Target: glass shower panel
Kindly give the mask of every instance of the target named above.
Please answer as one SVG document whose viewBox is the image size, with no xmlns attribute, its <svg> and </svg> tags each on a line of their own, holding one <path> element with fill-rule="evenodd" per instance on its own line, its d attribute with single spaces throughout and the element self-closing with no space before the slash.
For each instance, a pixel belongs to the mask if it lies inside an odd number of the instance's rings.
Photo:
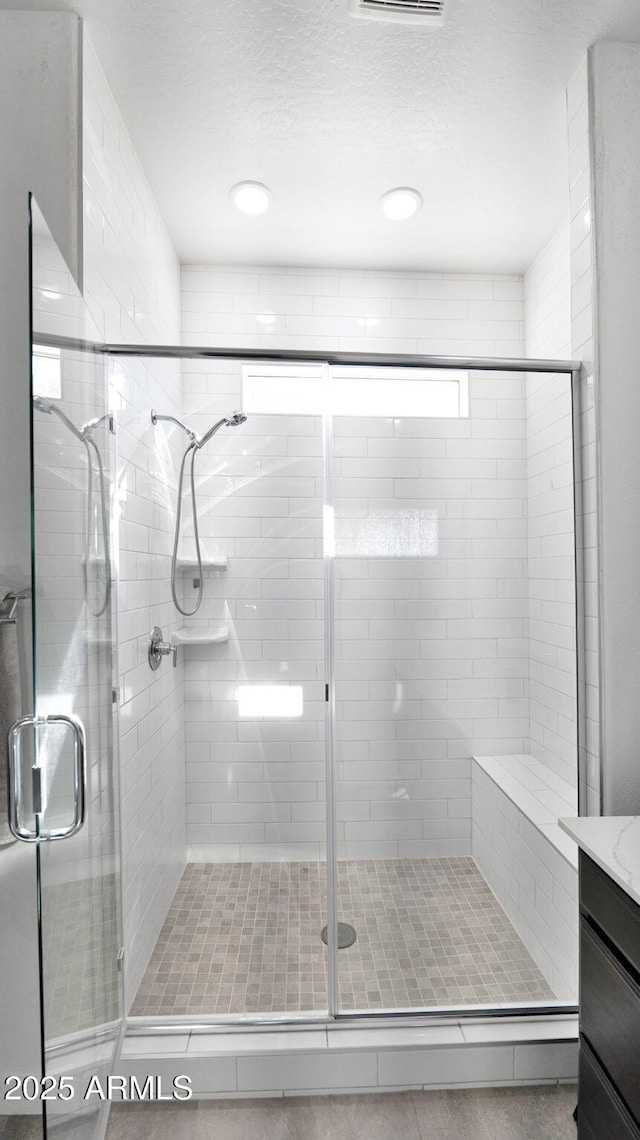
<svg viewBox="0 0 640 1140">
<path fill-rule="evenodd" d="M 323 423 L 319 414 L 263 414 L 254 368 L 249 386 L 243 366 L 233 361 L 186 361 L 183 367 L 184 418 L 201 434 L 219 417 L 242 407 L 248 418 L 238 429 L 221 431 L 197 456 L 198 492 L 205 571 L 205 598 L 198 614 L 184 623 L 192 631 L 220 630 L 225 640 L 213 645 L 184 644 L 187 742 L 187 822 L 190 857 L 188 889 L 198 893 L 198 907 L 209 906 L 206 970 L 188 1012 L 235 1016 L 327 1009 L 326 949 L 320 937 L 325 917 L 325 868 L 324 647 L 322 517 L 323 495 Z M 193 567 L 186 566 L 183 579 L 187 608 L 193 604 Z"/>
<path fill-rule="evenodd" d="M 573 1000 L 571 950 L 575 937 L 569 844 L 549 855 L 538 824 L 575 811 L 575 660 L 571 405 L 569 378 L 472 371 L 461 376 L 459 406 L 424 414 L 429 377 L 415 375 L 416 400 L 399 415 L 388 415 L 395 380 L 390 369 L 380 415 L 334 415 L 331 466 L 335 524 L 334 591 L 335 802 L 337 825 L 337 917 L 345 947 L 338 949 L 338 1007 L 344 1011 L 410 1009 Z M 513 779 L 520 773 L 524 803 L 537 783 L 540 764 L 550 773 L 537 824 L 520 817 L 513 805 Z M 504 827 L 476 793 L 481 783 L 490 802 L 503 795 Z M 541 928 L 553 924 L 549 939 L 564 946 L 552 965 Z M 539 701 L 541 672 L 556 685 L 546 707 Z M 527 874 L 528 857 L 539 864 L 539 883 Z M 532 726 L 533 708 L 539 708 L 539 737 Z M 497 871 L 520 867 L 500 881 Z"/>
<path fill-rule="evenodd" d="M 77 346 L 52 346 L 52 337 L 96 339 L 80 295 L 36 205 L 32 208 L 33 343 L 33 504 L 34 660 L 37 755 L 42 769 L 40 829 L 46 835 L 37 845 L 41 946 L 45 1074 L 65 1078 L 75 1094 L 47 1102 L 47 1135 L 94 1137 L 103 1123 L 101 1099 L 83 1099 L 91 1076 L 103 1079 L 111 1070 L 119 1039 L 122 1013 L 119 951 L 121 944 L 117 751 L 112 694 L 114 631 L 111 549 L 111 508 L 113 453 L 103 357 Z M 81 819 L 80 795 L 84 787 L 84 823 L 73 835 L 55 842 L 45 837 L 49 831 L 69 828 L 75 814 Z M 86 779 L 78 769 L 81 753 L 75 746 L 78 720 L 84 726 Z M 73 722 L 47 719 L 62 716 Z"/>
</svg>

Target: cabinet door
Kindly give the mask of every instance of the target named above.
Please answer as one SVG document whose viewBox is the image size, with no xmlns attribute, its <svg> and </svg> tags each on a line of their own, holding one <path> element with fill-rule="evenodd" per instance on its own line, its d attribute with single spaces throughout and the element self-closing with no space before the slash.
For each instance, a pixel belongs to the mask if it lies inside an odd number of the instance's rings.
<svg viewBox="0 0 640 1140">
<path fill-rule="evenodd" d="M 585 1042 L 581 1040 L 579 1076 L 578 1140 L 640 1140 L 640 1132 L 612 1087 L 593 1054 Z"/>
<path fill-rule="evenodd" d="M 635 1117 L 640 1119 L 640 1070 L 638 1064 L 638 1045 L 640 1041 L 640 987 L 618 959 L 586 922 L 582 918 L 580 951 L 581 956 L 580 1017 L 581 1031 L 605 1067 L 613 1083 Z"/>
</svg>

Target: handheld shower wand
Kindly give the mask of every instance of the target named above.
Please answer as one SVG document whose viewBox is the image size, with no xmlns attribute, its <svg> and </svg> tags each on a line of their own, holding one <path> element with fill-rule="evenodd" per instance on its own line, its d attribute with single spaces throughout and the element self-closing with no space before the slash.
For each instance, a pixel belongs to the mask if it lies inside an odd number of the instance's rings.
<svg viewBox="0 0 640 1140">
<path fill-rule="evenodd" d="M 218 421 L 201 437 L 176 417 L 169 415 L 161 415 L 152 410 L 151 421 L 154 426 L 160 421 L 170 421 L 180 427 L 189 437 L 190 441 L 182 457 L 178 480 L 176 518 L 171 568 L 171 591 L 174 604 L 179 612 L 184 616 L 193 616 L 200 607 L 203 595 L 203 576 L 199 532 L 195 483 L 195 455 L 223 426 L 234 427 L 241 425 L 246 421 L 246 414 L 240 411 L 233 412 L 227 417 L 223 417 Z M 185 609 L 178 600 L 176 583 L 177 575 L 177 557 L 181 524 L 184 476 L 186 461 L 191 455 L 190 472 L 190 485 L 194 534 L 198 579 L 198 595 L 195 606 L 192 610 Z"/>
<path fill-rule="evenodd" d="M 215 424 L 199 439 L 195 437 L 196 446 L 201 449 L 222 426 L 233 427 L 243 424 L 247 419 L 246 414 L 240 411 L 234 411 L 228 418 L 224 417 Z"/>
</svg>

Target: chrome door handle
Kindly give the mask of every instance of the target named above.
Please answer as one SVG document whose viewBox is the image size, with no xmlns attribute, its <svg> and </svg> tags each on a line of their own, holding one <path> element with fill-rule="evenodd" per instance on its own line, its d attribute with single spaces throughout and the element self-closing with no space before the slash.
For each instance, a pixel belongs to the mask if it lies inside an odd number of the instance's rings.
<svg viewBox="0 0 640 1140">
<path fill-rule="evenodd" d="M 15 837 L 24 842 L 35 842 L 40 839 L 55 840 L 68 838 L 80 830 L 85 820 L 86 802 L 86 738 L 83 723 L 75 716 L 50 713 L 48 716 L 25 716 L 14 722 L 8 733 L 8 809 L 10 830 Z M 28 828 L 22 823 L 22 792 L 21 737 L 25 728 L 30 727 L 36 730 L 47 725 L 61 723 L 72 730 L 74 745 L 74 812 L 72 822 L 66 827 L 43 830 L 41 826 L 42 804 L 42 771 L 36 749 L 35 762 L 31 769 L 33 806 L 36 823 L 34 831 Z"/>
</svg>

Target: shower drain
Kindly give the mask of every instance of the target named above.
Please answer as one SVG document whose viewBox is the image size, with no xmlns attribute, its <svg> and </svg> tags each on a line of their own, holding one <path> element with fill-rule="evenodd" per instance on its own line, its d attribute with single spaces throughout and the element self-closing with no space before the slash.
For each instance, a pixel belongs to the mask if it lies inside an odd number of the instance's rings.
<svg viewBox="0 0 640 1140">
<path fill-rule="evenodd" d="M 357 937 L 355 929 L 352 925 L 342 922 L 338 922 L 337 926 L 338 930 L 338 949 L 346 948 L 350 946 L 355 942 Z M 321 929 L 321 940 L 328 945 L 328 929 L 326 925 Z"/>
</svg>

